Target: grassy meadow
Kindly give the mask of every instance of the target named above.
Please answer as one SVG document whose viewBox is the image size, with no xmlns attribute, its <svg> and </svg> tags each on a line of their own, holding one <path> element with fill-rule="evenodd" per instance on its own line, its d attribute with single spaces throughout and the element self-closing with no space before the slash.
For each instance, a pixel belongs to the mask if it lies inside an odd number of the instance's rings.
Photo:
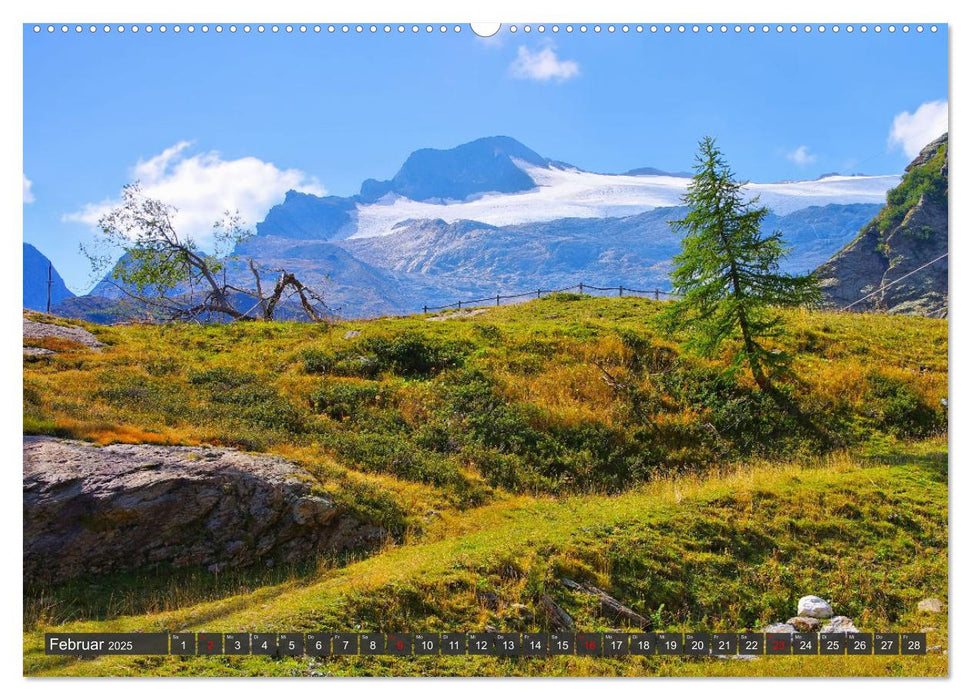
<svg viewBox="0 0 971 700">
<path fill-rule="evenodd" d="M 562 587 L 562 577 L 596 585 L 646 617 L 661 631 L 742 631 L 789 618 L 802 595 L 819 594 L 864 631 L 928 631 L 928 645 L 947 648 L 947 614 L 917 613 L 916 602 L 927 597 L 947 598 L 947 321 L 920 318 L 790 311 L 776 349 L 793 357 L 784 390 L 836 440 L 828 450 L 760 393 L 744 370 L 686 355 L 653 322 L 663 304 L 645 299 L 558 296 L 431 321 L 433 315 L 316 325 L 284 323 L 85 326 L 107 345 L 101 352 L 60 344 L 57 355 L 24 362 L 24 432 L 108 443 L 218 444 L 283 456 L 300 465 L 335 499 L 390 533 L 383 547 L 299 567 L 213 573 L 195 570 L 121 574 L 24 592 L 24 672 L 35 675 L 947 675 L 947 657 L 766 657 L 753 662 L 654 657 L 513 659 L 480 658 L 68 658 L 43 655 L 44 631 L 461 631 L 546 629 L 538 598 L 549 594 L 587 631 L 625 629 L 589 595 Z"/>
</svg>

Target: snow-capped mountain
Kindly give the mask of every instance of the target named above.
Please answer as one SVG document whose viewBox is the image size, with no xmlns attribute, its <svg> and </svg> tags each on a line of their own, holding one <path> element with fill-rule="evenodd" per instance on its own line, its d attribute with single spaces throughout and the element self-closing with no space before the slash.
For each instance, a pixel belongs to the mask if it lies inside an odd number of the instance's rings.
<svg viewBox="0 0 971 700">
<path fill-rule="evenodd" d="M 660 207 L 678 206 L 691 179 L 681 174 L 664 174 L 654 168 L 640 168 L 625 174 L 606 174 L 587 171 L 543 157 L 510 137 L 487 137 L 447 150 L 424 149 L 414 152 L 390 181 L 367 180 L 355 197 L 319 197 L 291 192 L 284 203 L 273 208 L 258 228 L 260 234 L 306 239 L 344 240 L 390 235 L 401 222 L 411 220 L 476 221 L 497 227 L 570 218 L 596 218 L 632 216 Z M 838 204 L 883 204 L 887 191 L 899 183 L 900 175 L 866 176 L 833 175 L 814 180 L 776 183 L 749 183 L 747 192 L 780 216 L 811 206 Z"/>
</svg>

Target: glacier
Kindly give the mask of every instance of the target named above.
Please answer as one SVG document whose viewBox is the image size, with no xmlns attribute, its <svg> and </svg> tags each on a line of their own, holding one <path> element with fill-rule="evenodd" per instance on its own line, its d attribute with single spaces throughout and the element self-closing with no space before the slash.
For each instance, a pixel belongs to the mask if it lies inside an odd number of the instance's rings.
<svg viewBox="0 0 971 700">
<path fill-rule="evenodd" d="M 691 178 L 662 175 L 617 175 L 596 173 L 553 165 L 543 168 L 513 158 L 515 164 L 537 184 L 534 189 L 510 194 L 486 193 L 465 201 L 416 201 L 390 192 L 375 202 L 358 204 L 344 237 L 351 239 L 385 236 L 394 232 L 396 225 L 409 220 L 440 220 L 450 223 L 469 219 L 497 227 L 572 218 L 600 218 L 633 216 L 660 207 L 678 206 Z M 772 183 L 748 183 L 745 188 L 746 195 L 759 197 L 759 203 L 781 216 L 809 207 L 833 204 L 883 204 L 888 190 L 900 183 L 901 175 L 854 176 L 833 175 L 815 180 Z"/>
</svg>

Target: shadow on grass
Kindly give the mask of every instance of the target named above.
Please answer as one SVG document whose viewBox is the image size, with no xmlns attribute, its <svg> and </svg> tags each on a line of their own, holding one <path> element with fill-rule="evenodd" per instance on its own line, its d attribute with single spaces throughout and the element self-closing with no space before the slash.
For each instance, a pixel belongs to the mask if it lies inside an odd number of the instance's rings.
<svg viewBox="0 0 971 700">
<path fill-rule="evenodd" d="M 865 458 L 869 461 L 888 466 L 913 466 L 919 468 L 931 480 L 944 483 L 948 482 L 948 452 L 946 448 L 927 451 L 923 453 L 911 452 L 889 452 L 878 450 L 866 453 Z"/>
<path fill-rule="evenodd" d="M 40 626 L 55 626 L 83 620 L 103 621 L 122 616 L 164 613 L 198 604 L 251 593 L 260 588 L 310 581 L 324 567 L 344 565 L 346 561 L 318 560 L 297 566 L 257 567 L 213 573 L 201 568 L 176 569 L 162 568 L 155 570 L 80 578 L 54 586 L 25 586 L 23 598 L 24 631 Z M 206 621 L 198 619 L 192 622 L 197 625 Z M 223 607 L 218 615 L 227 614 Z"/>
</svg>

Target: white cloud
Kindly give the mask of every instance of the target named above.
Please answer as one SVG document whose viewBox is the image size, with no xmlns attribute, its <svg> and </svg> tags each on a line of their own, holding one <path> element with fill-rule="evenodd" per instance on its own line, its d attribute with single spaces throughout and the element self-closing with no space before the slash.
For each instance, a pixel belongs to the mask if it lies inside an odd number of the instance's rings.
<svg viewBox="0 0 971 700">
<path fill-rule="evenodd" d="M 810 153 L 808 146 L 803 145 L 786 154 L 786 158 L 800 167 L 808 165 L 816 161 L 818 157 L 814 154 Z"/>
<path fill-rule="evenodd" d="M 888 144 L 891 148 L 898 147 L 910 158 L 916 157 L 922 148 L 948 130 L 948 101 L 940 100 L 921 104 L 913 113 L 903 112 L 895 115 L 888 139 Z"/>
<path fill-rule="evenodd" d="M 516 58 L 510 65 L 510 72 L 514 77 L 540 81 L 551 81 L 562 82 L 579 75 L 579 64 L 573 60 L 559 59 L 552 45 L 549 45 L 536 52 L 530 51 L 526 46 L 520 46 Z"/>
<path fill-rule="evenodd" d="M 23 173 L 23 203 L 26 204 L 34 202 L 34 196 L 32 192 L 32 182 Z"/>
<path fill-rule="evenodd" d="M 252 227 L 264 218 L 269 209 L 282 200 L 286 192 L 291 189 L 323 196 L 325 190 L 317 180 L 296 169 L 281 170 L 273 164 L 254 157 L 245 157 L 225 161 L 217 151 L 200 152 L 190 155 L 191 142 L 183 141 L 146 160 L 139 160 L 130 172 L 131 181 L 139 181 L 146 195 L 174 206 L 178 209 L 174 222 L 181 235 L 189 235 L 204 248 L 211 243 L 213 223 L 226 211 L 238 211 L 247 226 Z M 117 204 L 118 199 L 87 204 L 78 211 L 65 215 L 64 219 L 96 226 L 99 218 Z"/>
</svg>

